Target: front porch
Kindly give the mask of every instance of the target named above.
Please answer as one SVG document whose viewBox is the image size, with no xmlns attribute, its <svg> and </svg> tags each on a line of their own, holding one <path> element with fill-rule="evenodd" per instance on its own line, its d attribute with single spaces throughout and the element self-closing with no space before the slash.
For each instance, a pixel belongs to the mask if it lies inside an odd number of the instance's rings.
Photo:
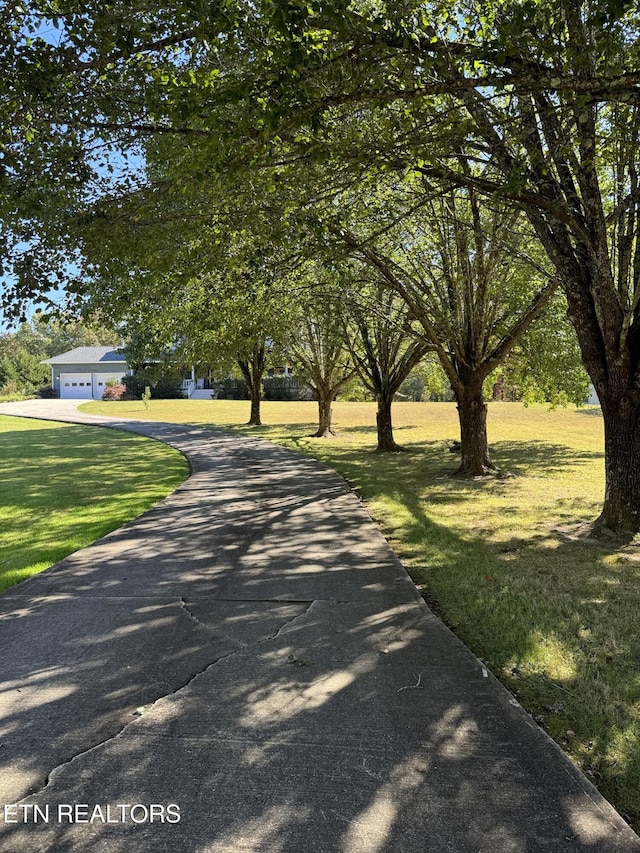
<svg viewBox="0 0 640 853">
<path fill-rule="evenodd" d="M 185 394 L 188 399 L 208 400 L 217 398 L 217 392 L 213 389 L 205 387 L 208 383 L 207 380 L 199 380 L 191 378 L 185 378 L 182 383 L 181 387 L 181 391 Z"/>
</svg>

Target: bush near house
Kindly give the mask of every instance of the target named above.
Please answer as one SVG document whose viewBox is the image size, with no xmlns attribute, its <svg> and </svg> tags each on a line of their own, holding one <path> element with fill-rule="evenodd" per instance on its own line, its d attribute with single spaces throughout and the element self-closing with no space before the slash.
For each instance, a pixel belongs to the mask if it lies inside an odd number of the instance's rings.
<svg viewBox="0 0 640 853">
<path fill-rule="evenodd" d="M 262 381 L 263 399 L 273 401 L 301 401 L 313 399 L 313 395 L 309 388 L 300 378 L 290 375 L 277 375 L 275 376 L 266 376 Z M 215 393 L 216 398 L 222 400 L 246 400 L 250 399 L 249 389 L 243 379 L 231 377 L 212 383 L 212 389 Z"/>
<path fill-rule="evenodd" d="M 280 376 L 266 377 L 263 381 L 263 395 L 265 400 L 282 401 L 301 401 L 313 399 L 313 395 L 308 386 L 302 380 L 295 376 L 289 375 Z"/>
<path fill-rule="evenodd" d="M 216 393 L 217 399 L 226 400 L 246 400 L 250 399 L 249 391 L 244 380 L 229 377 L 213 384 L 213 389 Z"/>
<path fill-rule="evenodd" d="M 154 384 L 146 383 L 150 388 L 152 398 L 159 399 L 182 399 L 186 397 L 181 388 L 181 379 L 167 377 L 163 377 Z"/>
<path fill-rule="evenodd" d="M 102 400 L 107 401 L 118 401 L 122 400 L 127 401 L 135 400 L 136 398 L 127 388 L 123 383 L 116 383 L 112 384 L 108 382 L 102 396 Z"/>
<path fill-rule="evenodd" d="M 0 387 L 0 395 L 3 397 L 13 397 L 17 398 L 23 396 L 23 392 L 21 388 L 19 388 L 18 383 L 13 379 L 9 379 L 3 383 Z"/>
<path fill-rule="evenodd" d="M 37 396 L 42 399 L 57 399 L 58 395 L 54 388 L 51 385 L 42 387 L 37 390 Z"/>
<path fill-rule="evenodd" d="M 142 399 L 146 387 L 149 387 L 151 391 L 151 397 L 155 399 L 183 399 L 185 396 L 181 389 L 181 379 L 174 377 L 163 377 L 151 378 L 149 374 L 141 371 L 131 376 L 126 376 L 122 379 L 127 390 L 132 396 L 124 399 Z"/>
<path fill-rule="evenodd" d="M 21 386 L 16 380 L 10 379 L 0 385 L 0 402 L 13 402 L 33 398 L 34 395 L 33 386 Z"/>
</svg>

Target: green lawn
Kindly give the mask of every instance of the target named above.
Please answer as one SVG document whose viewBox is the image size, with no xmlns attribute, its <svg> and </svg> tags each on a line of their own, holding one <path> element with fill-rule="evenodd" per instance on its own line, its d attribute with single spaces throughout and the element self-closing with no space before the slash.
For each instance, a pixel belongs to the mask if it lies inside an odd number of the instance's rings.
<svg viewBox="0 0 640 853">
<path fill-rule="evenodd" d="M 177 451 L 157 442 L 113 430 L 2 416 L 0 422 L 0 592 L 43 569 L 70 553 L 85 546 L 148 509 L 172 491 L 188 474 L 187 462 Z"/>
<path fill-rule="evenodd" d="M 451 440 L 457 437 L 457 418 L 453 404 L 395 404 L 396 439 L 407 447 L 405 454 L 375 454 L 374 404 L 336 403 L 335 412 L 336 440 L 310 439 L 317 408 L 313 403 L 264 403 L 262 428 L 245 427 L 249 403 L 230 401 L 155 401 L 146 412 L 142 403 L 89 403 L 82 409 L 125 416 L 218 425 L 242 434 L 264 437 L 317 457 L 339 470 L 366 501 L 371 512 L 435 610 L 511 690 L 635 827 L 640 828 L 640 568 L 637 542 L 623 547 L 571 539 L 577 523 L 596 517 L 603 493 L 602 420 L 598 409 L 568 410 L 500 403 L 490 405 L 489 432 L 494 458 L 507 477 L 467 481 L 448 478 L 458 459 L 448 451 Z"/>
</svg>

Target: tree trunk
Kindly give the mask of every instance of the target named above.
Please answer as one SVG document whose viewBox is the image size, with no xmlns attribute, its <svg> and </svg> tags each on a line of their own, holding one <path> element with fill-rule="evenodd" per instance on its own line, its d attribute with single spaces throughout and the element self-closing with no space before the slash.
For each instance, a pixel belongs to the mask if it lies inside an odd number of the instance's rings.
<svg viewBox="0 0 640 853">
<path fill-rule="evenodd" d="M 251 403 L 250 418 L 247 425 L 261 426 L 261 383 L 259 379 L 258 382 L 252 382 L 250 387 L 251 399 Z"/>
<path fill-rule="evenodd" d="M 237 361 L 250 394 L 251 405 L 250 418 L 246 425 L 257 426 L 261 426 L 261 420 L 260 411 L 262 395 L 262 379 L 266 366 L 266 360 L 264 346 L 253 351 L 250 359 L 238 356 Z"/>
<path fill-rule="evenodd" d="M 378 442 L 377 451 L 382 452 L 397 452 L 403 449 L 394 441 L 391 408 L 393 395 L 377 394 L 377 400 L 378 407 L 376 417 Z"/>
<path fill-rule="evenodd" d="M 640 408 L 637 400 L 631 400 L 627 395 L 611 402 L 601 398 L 604 423 L 605 469 L 605 497 L 602 511 L 594 525 L 593 531 L 596 535 L 606 531 L 613 531 L 621 533 L 637 533 L 640 529 Z M 637 396 L 637 392 L 632 392 L 632 396 Z"/>
<path fill-rule="evenodd" d="M 324 438 L 332 438 L 335 434 L 331 427 L 332 419 L 332 406 L 335 396 L 325 397 L 318 395 L 319 422 L 318 430 L 313 437 Z"/>
<path fill-rule="evenodd" d="M 592 526 L 592 531 L 595 536 L 605 533 L 634 534 L 640 532 L 640 393 L 638 387 L 640 340 L 637 319 L 624 334 L 624 315 L 613 287 L 599 276 L 599 271 L 590 269 L 586 260 L 580 269 L 582 278 L 567 271 L 564 280 L 569 309 L 569 317 L 574 326 L 581 350 L 584 365 L 595 387 L 601 405 L 604 425 L 605 497 L 601 513 Z M 586 297 L 586 292 L 599 294 L 599 301 L 594 303 L 593 296 Z"/>
<path fill-rule="evenodd" d="M 482 476 L 499 471 L 490 459 L 486 428 L 487 408 L 482 392 L 482 381 L 476 381 L 463 386 L 457 397 L 457 404 L 460 426 L 461 464 L 456 472 L 456 476 Z"/>
</svg>

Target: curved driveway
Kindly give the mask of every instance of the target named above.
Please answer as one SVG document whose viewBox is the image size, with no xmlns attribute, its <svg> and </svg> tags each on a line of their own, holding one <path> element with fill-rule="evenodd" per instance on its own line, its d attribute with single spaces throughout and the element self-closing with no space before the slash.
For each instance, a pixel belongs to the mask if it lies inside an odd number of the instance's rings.
<svg viewBox="0 0 640 853">
<path fill-rule="evenodd" d="M 84 416 L 65 400 L 0 405 L 0 412 L 111 426 L 163 440 L 188 456 L 194 473 L 175 493 L 142 516 L 0 597 L 0 805 L 18 804 L 0 811 L 0 851 L 47 851 L 267 853 L 540 853 L 640 851 L 640 839 L 462 644 L 432 615 L 389 547 L 343 479 L 320 464 L 267 443 L 194 427 Z"/>
</svg>

